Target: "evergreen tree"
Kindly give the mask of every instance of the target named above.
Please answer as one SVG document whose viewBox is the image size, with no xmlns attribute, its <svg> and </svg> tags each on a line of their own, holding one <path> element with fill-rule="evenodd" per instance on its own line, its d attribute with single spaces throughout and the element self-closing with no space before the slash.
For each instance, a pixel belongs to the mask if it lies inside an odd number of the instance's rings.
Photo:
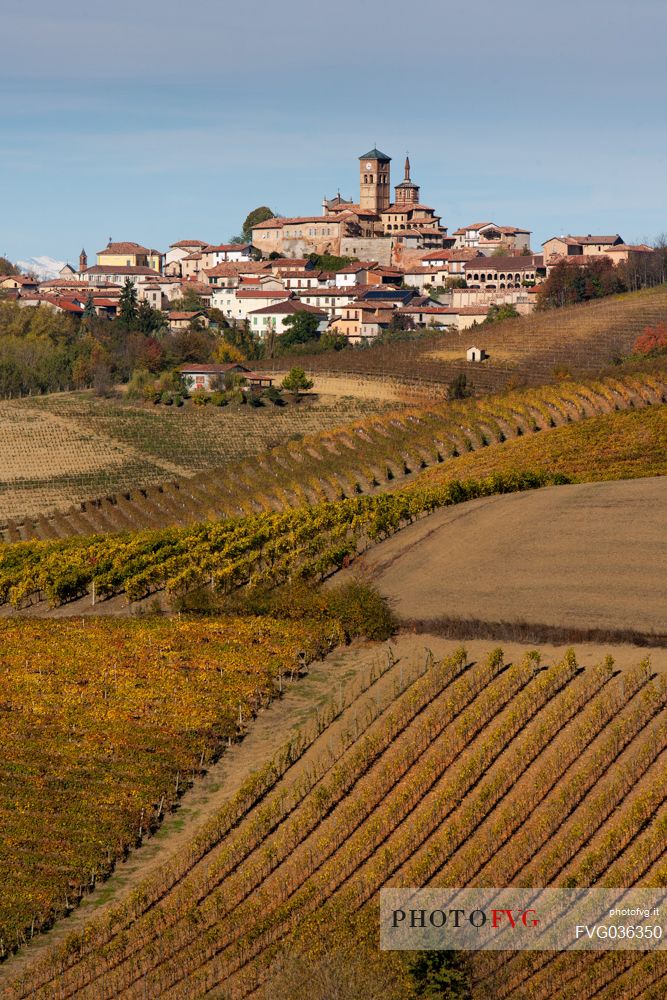
<svg viewBox="0 0 667 1000">
<path fill-rule="evenodd" d="M 133 329 L 136 323 L 138 312 L 138 297 L 135 285 L 128 276 L 125 281 L 121 294 L 119 302 L 119 322 L 127 329 Z"/>
<path fill-rule="evenodd" d="M 470 1000 L 471 996 L 468 962 L 465 954 L 453 951 L 433 951 L 414 952 L 405 956 L 409 974 L 414 984 L 414 992 L 417 997 L 433 1000 Z"/>
<path fill-rule="evenodd" d="M 90 321 L 96 316 L 93 297 L 92 291 L 89 291 L 82 316 L 82 319 L 86 321 Z"/>
</svg>

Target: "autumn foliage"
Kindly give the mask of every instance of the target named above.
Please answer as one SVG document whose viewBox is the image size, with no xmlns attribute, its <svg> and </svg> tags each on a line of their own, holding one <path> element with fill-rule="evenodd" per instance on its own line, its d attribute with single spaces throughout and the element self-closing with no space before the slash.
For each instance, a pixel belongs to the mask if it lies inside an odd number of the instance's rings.
<svg viewBox="0 0 667 1000">
<path fill-rule="evenodd" d="M 641 334 L 636 340 L 632 349 L 633 354 L 649 355 L 667 350 L 667 323 L 662 322 L 652 326 L 646 326 Z"/>
</svg>

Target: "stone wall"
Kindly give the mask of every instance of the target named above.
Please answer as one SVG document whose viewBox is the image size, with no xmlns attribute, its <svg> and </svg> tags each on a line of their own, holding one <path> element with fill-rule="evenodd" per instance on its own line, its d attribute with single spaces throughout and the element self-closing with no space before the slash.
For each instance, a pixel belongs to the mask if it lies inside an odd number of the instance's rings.
<svg viewBox="0 0 667 1000">
<path fill-rule="evenodd" d="M 368 261 L 377 261 L 385 266 L 392 266 L 392 249 L 393 239 L 389 237 L 368 238 L 364 237 L 343 237 L 340 241 L 340 255 L 349 256 Z"/>
</svg>

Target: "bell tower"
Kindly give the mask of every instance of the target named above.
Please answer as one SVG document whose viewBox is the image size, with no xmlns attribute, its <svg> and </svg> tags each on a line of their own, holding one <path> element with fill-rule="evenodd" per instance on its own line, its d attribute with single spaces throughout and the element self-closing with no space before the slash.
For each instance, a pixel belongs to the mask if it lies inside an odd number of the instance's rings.
<svg viewBox="0 0 667 1000">
<path fill-rule="evenodd" d="M 391 159 L 375 147 L 367 153 L 360 157 L 360 198 L 359 203 L 362 210 L 378 214 L 390 205 L 390 165 Z"/>
<path fill-rule="evenodd" d="M 85 249 L 82 249 L 79 258 L 79 271 L 84 273 L 87 269 L 87 255 Z"/>
<path fill-rule="evenodd" d="M 404 205 L 419 204 L 419 186 L 413 183 L 410 176 L 410 160 L 406 154 L 404 177 L 404 181 L 395 186 L 395 200 L 396 204 Z"/>
</svg>

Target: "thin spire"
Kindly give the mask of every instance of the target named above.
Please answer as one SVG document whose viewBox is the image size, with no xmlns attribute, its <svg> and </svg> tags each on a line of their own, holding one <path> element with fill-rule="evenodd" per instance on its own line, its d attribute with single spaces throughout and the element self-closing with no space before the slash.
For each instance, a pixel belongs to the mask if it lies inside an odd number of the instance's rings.
<svg viewBox="0 0 667 1000">
<path fill-rule="evenodd" d="M 405 181 L 410 181 L 410 165 L 409 156 L 406 152 L 405 169 Z"/>
</svg>

